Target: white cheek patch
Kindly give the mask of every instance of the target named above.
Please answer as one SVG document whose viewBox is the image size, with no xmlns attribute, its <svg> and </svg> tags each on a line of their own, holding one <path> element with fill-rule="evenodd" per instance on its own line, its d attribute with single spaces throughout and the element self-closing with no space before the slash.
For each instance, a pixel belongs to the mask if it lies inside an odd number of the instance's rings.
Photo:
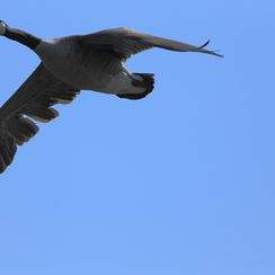
<svg viewBox="0 0 275 275">
<path fill-rule="evenodd" d="M 0 35 L 4 35 L 6 31 L 6 26 L 4 24 L 0 23 Z"/>
</svg>

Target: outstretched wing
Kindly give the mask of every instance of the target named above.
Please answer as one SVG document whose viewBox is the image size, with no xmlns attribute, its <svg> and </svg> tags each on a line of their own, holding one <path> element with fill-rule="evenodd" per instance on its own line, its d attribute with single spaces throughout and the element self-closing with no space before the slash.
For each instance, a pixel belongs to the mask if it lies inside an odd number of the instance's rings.
<svg viewBox="0 0 275 275">
<path fill-rule="evenodd" d="M 193 45 L 155 36 L 149 34 L 141 33 L 135 31 L 127 28 L 115 28 L 113 29 L 105 30 L 91 34 L 82 36 L 81 41 L 84 45 L 107 51 L 112 52 L 117 56 L 122 59 L 127 59 L 132 55 L 151 48 L 156 47 L 174 51 L 183 52 L 198 52 L 217 56 L 221 57 L 223 56 L 213 51 L 209 50 L 205 48 L 209 43 L 211 41 L 207 41 L 204 45 L 198 47 Z"/>
<path fill-rule="evenodd" d="M 52 106 L 58 103 L 70 103 L 79 92 L 80 91 L 70 87 L 54 77 L 41 63 L 32 74 L 18 90 L 0 109 L 0 173 L 4 171 L 12 162 L 17 149 L 17 145 L 21 145 L 26 142 L 38 132 L 39 128 L 34 121 L 44 122 L 48 122 L 57 117 L 58 113 Z"/>
</svg>

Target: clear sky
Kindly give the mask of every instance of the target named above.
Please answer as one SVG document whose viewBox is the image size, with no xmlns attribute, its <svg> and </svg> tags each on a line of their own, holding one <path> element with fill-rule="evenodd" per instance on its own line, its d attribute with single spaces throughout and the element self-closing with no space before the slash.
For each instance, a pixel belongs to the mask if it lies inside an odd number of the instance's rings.
<svg viewBox="0 0 275 275">
<path fill-rule="evenodd" d="M 157 81 L 154 92 L 144 100 L 134 102 L 86 91 L 71 106 L 57 106 L 61 117 L 47 125 L 41 125 L 41 131 L 33 140 L 19 149 L 14 163 L 0 179 L 0 275 L 91 275 L 240 275 L 275 275 L 275 223 L 274 219 L 275 203 L 275 86 L 274 82 L 275 4 L 271 1 L 228 0 L 190 1 L 175 0 L 165 1 L 88 1 L 10 0 L 1 2 L 1 17 L 11 25 L 22 28 L 42 37 L 55 37 L 78 33 L 87 33 L 110 27 L 127 26 L 138 30 L 199 44 L 211 39 L 211 48 L 221 50 L 225 55 L 224 59 L 198 54 L 182 54 L 155 49 L 138 55 L 129 62 L 129 68 L 136 72 L 155 72 Z M 13 42 L 0 38 L 0 103 L 4 102 L 21 84 L 38 64 L 39 60 L 31 51 Z"/>
</svg>

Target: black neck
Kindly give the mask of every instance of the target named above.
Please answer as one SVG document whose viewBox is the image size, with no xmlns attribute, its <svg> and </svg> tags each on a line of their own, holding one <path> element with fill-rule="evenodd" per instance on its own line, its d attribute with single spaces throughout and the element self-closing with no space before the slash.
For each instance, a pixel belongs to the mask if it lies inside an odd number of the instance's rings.
<svg viewBox="0 0 275 275">
<path fill-rule="evenodd" d="M 42 40 L 24 31 L 16 29 L 11 28 L 7 28 L 5 33 L 4 35 L 8 38 L 16 41 L 34 50 L 40 43 L 41 41 Z"/>
</svg>

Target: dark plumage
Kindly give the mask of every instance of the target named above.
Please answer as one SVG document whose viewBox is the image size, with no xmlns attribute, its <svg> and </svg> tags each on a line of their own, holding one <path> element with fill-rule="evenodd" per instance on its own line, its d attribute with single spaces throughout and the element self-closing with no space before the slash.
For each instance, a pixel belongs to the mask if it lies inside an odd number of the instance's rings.
<svg viewBox="0 0 275 275">
<path fill-rule="evenodd" d="M 11 28 L 4 22 L 0 20 L 0 35 L 16 41 L 33 50 L 41 58 L 41 63 L 32 74 L 16 92 L 0 109 L 0 172 L 4 171 L 12 162 L 17 149 L 17 145 L 21 145 L 33 137 L 38 131 L 38 127 L 35 122 L 48 122 L 58 117 L 58 112 L 52 106 L 59 103 L 70 103 L 82 89 L 91 90 L 116 95 L 121 98 L 136 100 L 146 97 L 154 89 L 154 74 L 131 73 L 125 68 L 124 63 L 129 57 L 142 51 L 155 47 L 181 52 L 197 52 L 220 56 L 216 52 L 205 49 L 209 42 L 199 47 L 184 43 L 137 32 L 124 28 L 119 28 L 101 31 L 93 34 L 72 36 L 51 40 L 43 40 L 21 30 Z"/>
</svg>

